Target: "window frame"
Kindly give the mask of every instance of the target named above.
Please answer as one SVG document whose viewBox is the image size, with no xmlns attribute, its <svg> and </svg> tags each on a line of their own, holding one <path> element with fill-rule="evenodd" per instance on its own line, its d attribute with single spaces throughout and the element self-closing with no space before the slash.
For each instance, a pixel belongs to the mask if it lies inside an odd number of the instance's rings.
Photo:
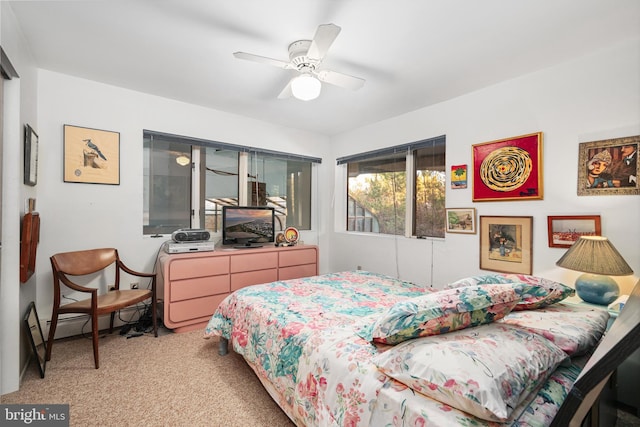
<svg viewBox="0 0 640 427">
<path fill-rule="evenodd" d="M 143 129 L 143 141 L 146 149 L 148 140 L 152 142 L 154 138 L 167 142 L 183 144 L 186 152 L 191 152 L 191 162 L 189 166 L 191 170 L 190 210 L 189 215 L 191 228 L 200 228 L 200 224 L 204 222 L 205 207 L 202 203 L 203 197 L 200 193 L 204 190 L 203 160 L 207 158 L 201 155 L 201 148 L 210 149 L 221 149 L 238 153 L 238 205 L 246 207 L 250 199 L 247 185 L 252 181 L 249 175 L 250 166 L 249 161 L 250 154 L 275 158 L 286 161 L 310 162 L 310 172 L 309 223 L 309 230 L 314 229 L 314 208 L 316 201 L 313 184 L 317 179 L 317 168 L 313 166 L 322 162 L 321 158 L 253 147 L 191 137 L 171 134 Z M 150 236 L 171 235 L 170 231 L 156 232 L 152 231 L 155 226 L 146 224 L 146 220 L 143 220 L 143 236 Z M 151 181 L 151 177 L 144 173 L 142 179 Z M 148 196 L 145 188 L 145 203 Z M 147 212 L 146 206 L 143 211 L 146 216 Z M 145 151 L 144 156 L 150 155 Z"/>
<path fill-rule="evenodd" d="M 442 239 L 446 236 L 417 236 L 415 232 L 416 228 L 416 211 L 417 207 L 416 192 L 416 181 L 417 167 L 414 154 L 418 149 L 429 147 L 443 147 L 444 153 L 444 161 L 442 165 L 437 165 L 442 167 L 445 180 L 443 187 L 443 193 L 446 198 L 446 135 L 434 137 L 413 142 L 336 158 L 336 164 L 342 167 L 343 176 L 340 181 L 344 195 L 343 199 L 342 216 L 344 222 L 340 223 L 339 230 L 348 233 L 396 237 L 404 235 L 404 237 L 411 238 Z M 406 170 L 405 228 L 403 234 L 388 234 L 363 231 L 356 231 L 348 230 L 349 217 L 348 206 L 348 182 L 349 178 L 348 169 L 348 163 L 361 161 L 396 154 L 406 152 L 405 164 Z"/>
</svg>

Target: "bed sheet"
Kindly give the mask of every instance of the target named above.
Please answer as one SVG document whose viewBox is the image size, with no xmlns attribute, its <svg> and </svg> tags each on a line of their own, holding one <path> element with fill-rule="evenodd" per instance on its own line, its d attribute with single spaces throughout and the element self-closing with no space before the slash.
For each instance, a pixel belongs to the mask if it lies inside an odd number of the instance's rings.
<svg viewBox="0 0 640 427">
<path fill-rule="evenodd" d="M 375 273 L 357 271 L 338 273 L 253 286 L 236 291 L 221 304 L 205 329 L 205 337 L 221 336 L 230 340 L 235 351 L 243 356 L 274 399 L 298 426 L 314 426 L 420 425 L 431 417 L 438 417 L 424 425 L 501 425 L 480 420 L 418 394 L 382 374 L 371 361 L 372 356 L 391 347 L 372 343 L 361 338 L 357 333 L 396 302 L 421 295 L 432 290 Z M 522 408 L 521 413 L 531 412 L 529 418 L 511 422 L 511 425 L 524 426 L 544 425 L 544 419 L 557 410 L 557 406 L 571 386 L 579 370 L 575 366 L 559 368 L 534 399 L 532 408 Z M 586 331 L 587 336 L 593 336 L 593 332 Z M 522 322 L 531 321 L 525 317 Z"/>
</svg>

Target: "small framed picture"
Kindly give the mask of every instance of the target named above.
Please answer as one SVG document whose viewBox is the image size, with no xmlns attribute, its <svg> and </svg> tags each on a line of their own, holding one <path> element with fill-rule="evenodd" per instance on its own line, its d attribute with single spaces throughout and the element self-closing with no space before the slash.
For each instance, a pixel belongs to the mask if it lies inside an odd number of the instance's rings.
<svg viewBox="0 0 640 427">
<path fill-rule="evenodd" d="M 38 162 L 38 136 L 28 123 L 25 127 L 24 152 L 24 185 L 35 186 L 37 182 Z"/>
<path fill-rule="evenodd" d="M 570 247 L 582 236 L 601 236 L 601 217 L 597 215 L 590 216 L 586 215 L 580 215 L 578 216 L 548 216 L 548 239 L 549 247 L 555 247 L 566 248 Z"/>
<path fill-rule="evenodd" d="M 467 165 L 465 164 L 463 165 L 455 165 L 451 166 L 451 189 L 467 189 Z"/>
<path fill-rule="evenodd" d="M 533 217 L 529 216 L 480 216 L 480 269 L 488 270 L 505 273 L 525 274 L 532 275 L 532 231 Z"/>
<path fill-rule="evenodd" d="M 445 228 L 448 233 L 476 234 L 476 208 L 446 208 L 446 221 Z"/>
<path fill-rule="evenodd" d="M 35 303 L 31 302 L 28 307 L 23 320 L 33 352 L 34 352 L 35 357 L 41 378 L 44 378 L 46 365 L 46 342 L 41 327 L 40 321 L 36 310 Z"/>
<path fill-rule="evenodd" d="M 473 173 L 472 190 L 474 202 L 489 201 L 503 201 L 543 199 L 543 154 L 542 149 L 543 139 L 541 132 L 472 145 L 473 167 Z"/>
<path fill-rule="evenodd" d="M 68 125 L 64 125 L 64 182 L 103 184 L 120 185 L 120 134 L 115 132 L 88 128 Z"/>
<path fill-rule="evenodd" d="M 581 196 L 600 195 L 640 195 L 640 183 L 638 179 L 640 172 L 640 163 L 638 159 L 638 150 L 640 146 L 640 135 L 599 141 L 579 143 L 578 185 L 577 194 Z"/>
</svg>

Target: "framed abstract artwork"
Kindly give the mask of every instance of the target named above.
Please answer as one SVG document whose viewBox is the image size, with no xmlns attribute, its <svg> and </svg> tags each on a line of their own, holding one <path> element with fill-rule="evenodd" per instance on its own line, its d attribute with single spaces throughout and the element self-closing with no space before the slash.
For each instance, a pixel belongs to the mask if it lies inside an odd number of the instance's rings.
<svg viewBox="0 0 640 427">
<path fill-rule="evenodd" d="M 505 273 L 526 274 L 532 274 L 532 233 L 533 217 L 529 216 L 480 216 L 480 269 L 488 270 Z"/>
<path fill-rule="evenodd" d="M 119 185 L 120 177 L 120 134 L 115 132 L 88 128 L 68 125 L 64 125 L 64 182 L 104 184 Z"/>
<path fill-rule="evenodd" d="M 566 248 L 570 247 L 582 236 L 601 236 L 601 217 L 598 215 L 579 215 L 577 216 L 548 216 L 548 237 L 549 247 L 557 247 Z"/>
<path fill-rule="evenodd" d="M 446 232 L 452 233 L 476 234 L 476 212 L 475 208 L 446 208 Z"/>
<path fill-rule="evenodd" d="M 640 135 L 635 136 L 581 143 L 579 145 L 578 184 L 577 194 L 581 196 L 590 195 L 640 195 L 640 185 L 638 178 L 640 171 L 640 163 L 638 159 L 638 150 L 640 146 Z"/>
<path fill-rule="evenodd" d="M 488 201 L 527 200 L 543 199 L 543 154 L 542 150 L 543 138 L 542 132 L 539 132 L 520 136 L 472 145 L 473 171 L 473 202 Z"/>
</svg>

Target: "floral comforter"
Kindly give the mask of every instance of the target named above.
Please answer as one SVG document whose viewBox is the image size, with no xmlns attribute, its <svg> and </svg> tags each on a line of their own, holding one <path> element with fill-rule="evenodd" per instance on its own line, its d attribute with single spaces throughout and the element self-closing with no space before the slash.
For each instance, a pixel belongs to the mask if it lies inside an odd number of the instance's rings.
<svg viewBox="0 0 640 427">
<path fill-rule="evenodd" d="M 393 278 L 369 272 L 356 271 L 338 273 L 253 286 L 237 290 L 221 303 L 205 329 L 205 337 L 223 337 L 231 341 L 234 350 L 245 358 L 272 396 L 298 426 L 366 426 L 435 425 L 492 426 L 500 424 L 479 419 L 424 396 L 385 375 L 372 363 L 371 358 L 391 347 L 370 343 L 357 334 L 382 313 L 397 302 L 433 291 Z M 544 426 L 557 410 L 580 370 L 577 364 L 560 367 L 540 390 L 529 406 L 525 405 L 519 410 L 520 420 L 510 420 L 509 425 L 528 426 Z M 588 321 L 580 320 L 580 328 L 571 327 L 571 321 L 554 326 L 569 325 L 571 330 L 563 335 L 563 343 L 569 339 L 564 335 L 588 326 L 587 340 L 602 333 L 608 314 L 603 310 Z M 531 322 L 539 319 L 514 319 L 512 324 Z"/>
</svg>

